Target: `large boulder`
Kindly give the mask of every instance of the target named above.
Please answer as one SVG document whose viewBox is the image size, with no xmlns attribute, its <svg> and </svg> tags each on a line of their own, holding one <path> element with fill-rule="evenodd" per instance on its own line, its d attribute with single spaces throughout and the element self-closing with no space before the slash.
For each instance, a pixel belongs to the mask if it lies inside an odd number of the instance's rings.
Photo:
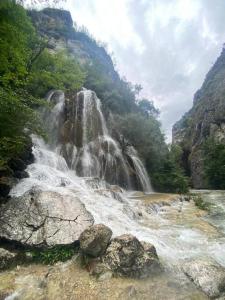
<svg viewBox="0 0 225 300">
<path fill-rule="evenodd" d="M 134 236 L 129 234 L 125 234 L 120 236 L 113 239 L 110 244 L 106 251 L 105 255 L 103 257 L 103 261 L 104 265 L 110 269 L 115 273 L 119 275 L 124 276 L 138 278 L 143 278 L 147 277 L 151 274 L 161 272 L 161 266 L 154 246 L 146 242 L 142 243 Z"/>
<path fill-rule="evenodd" d="M 0 238 L 4 238 L 8 240 L 16 241 L 29 246 L 53 246 L 59 244 L 70 244 L 77 240 L 82 232 L 89 226 L 93 224 L 93 218 L 78 198 L 67 195 L 62 195 L 58 193 L 50 191 L 44 191 L 32 190 L 17 198 L 12 198 L 6 203 L 2 205 L 0 213 Z"/>
<path fill-rule="evenodd" d="M 101 256 L 105 251 L 110 241 L 112 234 L 112 233 L 111 229 L 106 226 L 102 224 L 99 224 L 91 226 L 82 232 L 79 239 L 80 243 L 80 248 L 83 253 L 91 256 L 96 257 Z"/>
<path fill-rule="evenodd" d="M 184 272 L 201 290 L 211 298 L 215 298 L 221 296 L 221 294 L 225 292 L 225 269 L 215 262 L 203 259 L 198 259 L 200 260 L 193 260 L 184 264 L 183 267 Z"/>
</svg>

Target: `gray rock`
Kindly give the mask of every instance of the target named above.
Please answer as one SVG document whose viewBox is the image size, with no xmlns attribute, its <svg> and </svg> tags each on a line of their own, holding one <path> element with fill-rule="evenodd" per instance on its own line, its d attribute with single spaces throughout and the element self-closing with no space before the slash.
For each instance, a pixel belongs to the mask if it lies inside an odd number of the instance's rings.
<svg viewBox="0 0 225 300">
<path fill-rule="evenodd" d="M 151 274 L 160 272 L 162 270 L 161 265 L 157 256 L 155 248 L 153 245 L 146 243 L 141 243 L 136 237 L 129 234 L 125 234 L 120 236 L 113 239 L 110 244 L 106 251 L 105 255 L 103 257 L 103 263 L 115 273 L 119 275 L 124 276 L 138 278 L 143 278 L 147 277 Z"/>
<path fill-rule="evenodd" d="M 197 260 L 188 262 L 183 265 L 183 269 L 185 274 L 206 294 L 210 297 L 213 298 L 219 297 L 224 291 L 225 293 L 225 269 L 215 262 L 202 259 L 201 260 Z"/>
<path fill-rule="evenodd" d="M 108 280 L 112 278 L 113 274 L 111 271 L 107 271 L 103 273 L 98 277 L 98 281 L 104 281 Z"/>
<path fill-rule="evenodd" d="M 136 288 L 134 287 L 136 286 L 131 285 L 129 286 L 127 286 L 124 291 L 120 294 L 120 299 L 141 299 L 139 298 L 138 297 L 138 292 Z"/>
<path fill-rule="evenodd" d="M 144 247 L 144 251 L 148 254 L 158 259 L 158 254 L 157 256 L 156 248 L 151 244 L 143 241 L 141 242 L 143 249 Z"/>
<path fill-rule="evenodd" d="M 67 195 L 61 196 L 63 195 L 50 191 L 38 191 L 32 190 L 20 197 L 10 199 L 6 204 L 2 205 L 0 213 L 0 237 L 19 242 L 26 245 L 40 245 L 53 246 L 57 244 L 69 244 L 77 240 L 84 229 L 93 224 L 93 218 L 89 212 L 85 208 L 78 198 Z"/>
<path fill-rule="evenodd" d="M 105 251 L 110 241 L 112 234 L 112 233 L 111 229 L 106 226 L 102 224 L 99 224 L 91 226 L 82 232 L 79 238 L 80 244 L 80 248 L 83 253 L 95 257 L 102 255 Z"/>
<path fill-rule="evenodd" d="M 15 261 L 17 254 L 9 251 L 3 248 L 0 248 L 0 270 L 2 270 L 8 267 Z"/>
<path fill-rule="evenodd" d="M 225 113 L 225 104 L 224 97 L 225 91 L 224 78 L 225 66 L 224 68 L 225 54 L 225 50 L 223 47 L 221 54 L 207 75 L 201 88 L 195 93 L 193 107 L 173 126 L 172 135 L 173 144 L 179 145 L 182 149 L 181 160 L 182 158 L 182 165 L 187 173 L 191 175 L 191 181 L 194 188 L 199 189 L 203 189 L 210 188 L 209 183 L 206 179 L 205 172 L 205 151 L 204 146 L 206 141 L 209 139 L 216 143 L 225 143 L 225 121 L 224 117 Z"/>
</svg>

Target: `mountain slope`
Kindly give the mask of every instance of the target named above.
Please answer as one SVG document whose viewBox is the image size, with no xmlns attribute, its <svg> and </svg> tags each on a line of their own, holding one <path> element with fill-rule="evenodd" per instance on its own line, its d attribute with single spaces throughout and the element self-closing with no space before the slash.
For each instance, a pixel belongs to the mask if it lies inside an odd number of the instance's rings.
<svg viewBox="0 0 225 300">
<path fill-rule="evenodd" d="M 173 143 L 181 146 L 183 151 L 182 160 L 183 165 L 186 171 L 187 175 L 191 175 L 192 183 L 195 188 L 208 188 L 208 183 L 205 174 L 204 146 L 206 141 L 210 140 L 214 143 L 225 143 L 225 49 L 223 49 L 219 57 L 207 75 L 201 88 L 196 93 L 194 97 L 193 106 L 190 111 L 185 114 L 173 127 Z"/>
</svg>

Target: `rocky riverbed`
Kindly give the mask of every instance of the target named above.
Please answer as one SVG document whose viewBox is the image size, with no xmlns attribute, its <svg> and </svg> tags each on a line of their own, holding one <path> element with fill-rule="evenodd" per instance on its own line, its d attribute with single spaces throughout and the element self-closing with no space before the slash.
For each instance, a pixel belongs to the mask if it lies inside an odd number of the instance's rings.
<svg viewBox="0 0 225 300">
<path fill-rule="evenodd" d="M 58 263 L 53 266 L 38 265 L 20 266 L 10 271 L 0 272 L 0 299 L 5 299 L 10 300 L 14 299 L 35 300 L 80 299 L 149 299 L 193 299 L 199 300 L 208 299 L 204 294 L 195 287 L 193 283 L 185 284 L 185 278 L 182 278 L 183 282 L 181 282 L 181 278 L 164 273 L 150 278 L 139 280 L 135 279 L 118 277 L 110 278 L 105 277 L 104 279 L 98 280 L 95 276 L 91 276 L 86 269 L 80 267 L 75 258 L 65 263 Z"/>
<path fill-rule="evenodd" d="M 109 228 L 103 225 L 96 225 L 89 227 L 82 232 L 79 238 L 80 242 L 79 251 L 70 260 L 50 265 L 39 265 L 28 258 L 23 264 L 13 251 L 1 250 L 1 258 L 5 257 L 5 267 L 11 267 L 0 272 L 0 299 L 92 299 L 206 299 L 213 298 L 224 299 L 225 284 L 224 235 L 221 225 L 222 221 L 218 223 L 218 209 L 221 217 L 224 200 L 224 192 L 218 191 L 193 191 L 202 197 L 212 208 L 208 211 L 203 211 L 197 207 L 192 199 L 178 195 L 166 194 L 156 194 L 146 195 L 139 193 L 130 193 L 129 196 L 136 209 L 126 213 L 133 213 L 132 217 L 137 219 L 144 228 L 150 228 L 154 234 L 158 232 L 158 240 L 154 237 L 153 245 L 140 241 L 130 234 L 126 234 L 116 237 Z M 177 235 L 186 232 L 186 239 Z M 80 257 L 88 255 L 88 260 L 84 261 Z M 175 246 L 170 253 L 171 243 Z"/>
</svg>

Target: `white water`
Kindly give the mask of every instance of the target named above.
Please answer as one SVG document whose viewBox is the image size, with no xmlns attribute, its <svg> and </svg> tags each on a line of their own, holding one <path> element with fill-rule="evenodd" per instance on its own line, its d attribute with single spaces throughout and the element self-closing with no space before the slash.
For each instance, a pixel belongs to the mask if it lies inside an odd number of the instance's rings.
<svg viewBox="0 0 225 300">
<path fill-rule="evenodd" d="M 101 109 L 101 103 L 94 92 L 89 90 L 84 89 L 78 93 L 74 97 L 70 102 L 66 101 L 63 92 L 57 91 L 49 93 L 47 100 L 52 107 L 52 111 L 46 110 L 43 114 L 43 118 L 50 137 L 51 148 L 55 150 L 65 158 L 69 167 L 74 170 L 79 176 L 88 177 L 98 177 L 112 184 L 117 184 L 121 185 L 127 189 L 132 190 L 132 186 L 137 186 L 147 193 L 153 192 L 146 170 L 137 153 L 133 147 L 127 147 L 124 152 L 119 143 L 111 136 L 107 127 L 106 122 Z"/>
<path fill-rule="evenodd" d="M 27 171 L 31 177 L 23 179 L 11 192 L 11 195 L 19 196 L 34 187 L 44 190 L 48 190 L 55 191 L 63 195 L 69 194 L 78 197 L 84 203 L 86 207 L 93 215 L 96 223 L 103 223 L 112 228 L 114 235 L 119 235 L 125 233 L 130 233 L 136 235 L 140 240 L 144 240 L 154 244 L 162 260 L 168 265 L 176 266 L 182 260 L 197 256 L 205 256 L 212 257 L 225 266 L 225 242 L 223 237 L 214 239 L 198 230 L 184 225 L 178 225 L 165 218 L 163 209 L 146 213 L 145 209 L 140 200 L 129 197 L 130 193 L 125 192 L 121 193 L 118 199 L 113 198 L 105 183 L 101 181 L 92 188 L 87 179 L 76 176 L 72 171 L 68 169 L 65 161 L 62 157 L 50 150 L 50 147 L 41 140 L 35 136 L 33 137 L 34 147 L 35 163 L 28 166 Z M 183 211 L 188 210 L 190 204 L 185 202 L 182 207 Z M 181 203 L 174 203 L 173 208 L 179 211 Z"/>
<path fill-rule="evenodd" d="M 79 177 L 75 174 L 74 170 L 69 169 L 65 160 L 60 154 L 60 150 L 57 146 L 53 151 L 52 145 L 47 145 L 39 138 L 33 135 L 33 151 L 35 158 L 35 163 L 28 166 L 27 170 L 30 176 L 20 181 L 11 192 L 11 195 L 19 196 L 34 187 L 43 190 L 48 190 L 55 191 L 63 195 L 69 194 L 78 197 L 82 201 L 93 216 L 96 223 L 103 223 L 109 226 L 113 231 L 114 236 L 126 233 L 130 233 L 136 236 L 141 240 L 145 240 L 154 244 L 161 259 L 167 267 L 174 269 L 181 266 L 183 261 L 190 258 L 206 256 L 214 259 L 221 264 L 225 266 L 225 240 L 223 235 L 216 237 L 194 227 L 192 223 L 178 222 L 172 218 L 169 219 L 165 208 L 158 206 L 147 209 L 139 198 L 132 198 L 132 192 L 121 192 L 115 191 L 102 179 Z M 113 139 L 107 135 L 104 128 L 104 134 L 98 137 L 99 143 L 108 147 L 108 155 L 107 164 L 113 164 L 115 157 L 121 157 L 121 150 Z M 131 149 L 129 154 L 133 159 L 136 171 L 140 174 L 140 178 L 145 178 L 142 184 L 146 190 L 150 189 L 150 184 L 145 173 L 145 170 L 134 149 Z M 176 216 L 180 214 L 180 218 L 193 209 L 190 203 L 175 202 L 170 209 L 175 212 L 173 216 Z M 89 161 L 90 158 L 89 153 L 95 153 L 95 149 L 97 142 L 88 142 L 88 149 L 83 156 L 83 168 L 86 163 L 87 172 L 90 171 L 93 161 Z M 57 102 L 53 108 L 55 119 L 58 119 L 63 106 L 61 102 Z M 100 160 L 96 159 L 96 174 L 99 174 L 103 167 L 98 166 Z M 76 156 L 76 150 L 75 146 L 72 150 Z M 102 115 L 101 120 L 105 120 Z M 121 162 L 123 165 L 123 158 Z"/>
<path fill-rule="evenodd" d="M 140 174 L 139 178 L 141 185 L 146 193 L 151 193 L 152 191 L 152 189 L 148 175 L 145 168 L 143 164 L 139 158 L 137 154 L 137 151 L 133 148 L 135 147 L 130 146 L 128 152 L 129 157 L 131 158 L 136 172 L 138 174 Z"/>
</svg>

